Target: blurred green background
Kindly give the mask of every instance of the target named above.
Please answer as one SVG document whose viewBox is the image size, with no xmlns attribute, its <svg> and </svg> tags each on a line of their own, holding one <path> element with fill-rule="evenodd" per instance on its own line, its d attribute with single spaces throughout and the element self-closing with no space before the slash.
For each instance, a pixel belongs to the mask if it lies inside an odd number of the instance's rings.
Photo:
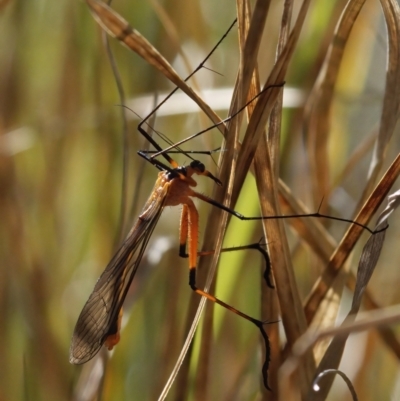
<svg viewBox="0 0 400 401">
<path fill-rule="evenodd" d="M 90 382 L 96 389 L 102 368 L 97 360 L 82 369 L 68 363 L 69 342 L 80 310 L 118 243 L 121 196 L 123 140 L 120 102 L 99 28 L 83 1 L 3 0 L 0 4 L 0 394 L 0 400 L 75 400 L 97 399 L 90 392 Z M 179 259 L 177 242 L 179 211 L 168 208 L 160 220 L 128 299 L 134 306 L 122 334 L 122 339 L 109 363 L 101 392 L 104 400 L 156 399 L 170 372 L 184 338 L 185 316 L 191 292 L 187 284 L 187 262 Z M 378 122 L 382 96 L 386 52 L 383 23 L 378 4 L 368 1 L 352 36 L 337 86 L 331 152 L 333 178 L 340 181 L 340 190 L 332 202 L 336 214 L 350 216 L 360 193 L 369 163 L 368 157 L 361 158 L 352 171 L 341 180 L 340 176 L 349 155 Z M 197 1 L 167 0 L 162 3 L 177 33 L 176 40 L 160 21 L 160 13 L 151 1 L 119 0 L 112 6 L 151 42 L 183 76 L 188 74 L 178 53 L 180 45 L 193 67 L 198 65 L 236 17 L 234 2 L 209 0 Z M 258 332 L 235 316 L 217 310 L 216 347 L 210 375 L 213 379 L 210 399 L 255 399 L 259 390 L 261 358 L 258 351 Z M 314 82 L 337 18 L 345 3 L 339 0 L 312 4 L 291 68 L 287 85 L 301 90 L 300 96 L 307 96 Z M 261 257 L 253 252 L 225 256 L 217 290 L 218 297 L 257 317 Z M 129 105 L 143 117 L 152 108 L 153 96 L 170 90 L 172 86 L 141 59 L 115 41 L 111 40 Z M 306 202 L 310 199 L 302 137 L 302 102 L 287 110 L 284 117 L 282 174 L 299 198 Z M 129 160 L 127 198 L 129 227 L 147 198 L 158 171 L 135 155 L 146 144 L 136 130 L 138 119 L 128 111 Z M 200 90 L 233 87 L 238 62 L 237 37 L 234 29 L 206 65 L 222 75 L 204 69 L 194 78 Z M 395 360 L 370 344 L 376 341 L 372 334 L 363 338 L 364 348 L 357 354 L 370 360 L 371 369 L 359 373 L 360 367 L 353 367 L 353 379 L 363 382 L 370 377 L 384 385 L 388 396 L 399 393 L 393 385 L 397 369 Z M 211 125 L 200 113 L 185 112 L 189 100 L 184 100 L 178 112 L 160 110 L 155 126 L 174 142 Z M 265 78 L 273 63 L 280 20 L 281 2 L 273 0 L 260 58 L 261 75 Z M 377 273 L 374 290 L 383 305 L 399 302 L 398 291 L 387 285 L 397 279 L 397 268 L 384 261 L 384 274 Z M 258 240 L 263 233 L 256 225 L 232 222 L 225 244 L 232 246 Z M 300 251 L 298 276 L 300 292 L 307 294 L 319 273 Z M 257 197 L 250 177 L 236 209 L 247 215 L 258 215 Z M 222 142 L 217 132 L 211 132 L 183 148 L 208 150 L 216 148 Z M 231 98 L 224 96 L 218 111 L 224 117 Z M 199 179 L 200 191 L 211 194 L 211 183 Z M 214 173 L 216 163 L 207 155 L 201 158 Z M 386 241 L 397 241 L 399 231 L 392 222 L 392 236 Z M 200 205 L 200 216 L 207 216 L 208 206 Z M 343 395 L 343 387 L 331 399 Z M 177 157 L 181 164 L 189 160 Z"/>
</svg>

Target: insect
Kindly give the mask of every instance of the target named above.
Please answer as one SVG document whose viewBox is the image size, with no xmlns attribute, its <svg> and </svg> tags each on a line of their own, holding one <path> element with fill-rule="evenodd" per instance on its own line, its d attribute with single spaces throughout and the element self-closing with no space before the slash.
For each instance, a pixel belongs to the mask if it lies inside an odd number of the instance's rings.
<svg viewBox="0 0 400 401">
<path fill-rule="evenodd" d="M 223 210 L 242 220 L 263 220 L 268 219 L 301 217 L 297 215 L 289 216 L 265 216 L 247 217 L 233 210 L 194 190 L 197 184 L 194 178 L 196 175 L 208 177 L 218 185 L 222 185 L 221 181 L 209 172 L 201 162 L 193 159 L 188 166 L 179 166 L 167 153 L 170 149 L 163 150 L 154 139 L 141 128 L 142 122 L 139 126 L 139 130 L 156 149 L 158 153 L 149 158 L 144 152 L 139 152 L 140 156 L 144 157 L 160 170 L 155 185 L 136 222 L 98 280 L 78 319 L 74 332 L 70 349 L 70 362 L 74 364 L 82 364 L 94 357 L 104 344 L 110 350 L 120 341 L 120 328 L 123 304 L 130 286 L 139 266 L 149 240 L 165 206 L 182 206 L 180 237 L 180 255 L 185 257 L 187 248 L 189 264 L 189 284 L 192 290 L 199 294 L 231 311 L 254 324 L 260 331 L 266 346 L 266 353 L 264 367 L 264 384 L 268 389 L 267 376 L 269 357 L 269 343 L 263 322 L 248 315 L 236 309 L 212 295 L 196 287 L 196 274 L 199 215 L 192 199 L 197 198 Z M 320 217 L 333 218 L 318 213 L 300 216 L 303 217 Z M 259 96 L 258 95 L 228 119 L 233 118 Z M 170 165 L 165 164 L 154 158 L 162 155 Z M 268 87 L 264 90 L 269 90 L 283 85 L 283 84 Z M 354 223 L 350 220 L 338 218 L 333 219 Z"/>
</svg>

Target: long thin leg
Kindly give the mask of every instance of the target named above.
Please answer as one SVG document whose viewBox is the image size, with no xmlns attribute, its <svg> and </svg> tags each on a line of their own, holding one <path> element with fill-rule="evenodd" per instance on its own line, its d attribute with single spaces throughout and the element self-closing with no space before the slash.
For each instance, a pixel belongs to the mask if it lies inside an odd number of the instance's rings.
<svg viewBox="0 0 400 401">
<path fill-rule="evenodd" d="M 263 372 L 264 384 L 267 389 L 271 390 L 268 385 L 267 378 L 270 355 L 270 348 L 268 336 L 263 327 L 263 322 L 259 320 L 255 319 L 231 306 L 212 295 L 196 287 L 196 275 L 197 255 L 198 233 L 198 228 L 199 226 L 197 209 L 191 199 L 188 199 L 186 204 L 187 208 L 188 222 L 188 242 L 189 264 L 189 284 L 192 290 L 198 294 L 205 297 L 209 300 L 220 305 L 230 311 L 253 323 L 260 331 L 265 343 L 266 351 L 266 356 L 263 368 Z"/>
<path fill-rule="evenodd" d="M 192 191 L 190 196 L 195 197 L 204 201 L 216 207 L 225 211 L 243 221 L 261 220 L 280 219 L 287 219 L 292 218 L 307 217 L 324 218 L 354 224 L 361 227 L 366 230 L 371 234 L 375 234 L 375 232 L 366 226 L 353 220 L 349 219 L 326 215 L 318 212 L 311 213 L 299 215 L 292 215 L 270 216 L 263 216 L 251 217 L 245 216 L 238 212 L 221 204 L 210 198 L 202 194 Z"/>
<path fill-rule="evenodd" d="M 260 242 L 254 243 L 242 246 L 222 248 L 220 252 L 231 252 L 249 249 L 254 249 L 261 253 L 264 259 L 265 263 L 265 268 L 263 276 L 266 283 L 271 289 L 275 288 L 271 280 L 271 263 L 267 249 L 264 249 Z M 198 251 L 196 256 L 206 256 L 214 254 L 215 250 L 211 250 L 207 251 Z"/>
<path fill-rule="evenodd" d="M 271 263 L 268 252 L 263 246 L 260 242 L 254 243 L 242 246 L 221 248 L 220 252 L 231 252 L 244 250 L 251 249 L 255 250 L 261 253 L 264 259 L 265 263 L 265 268 L 263 276 L 267 284 L 271 289 L 275 288 L 271 280 Z M 186 241 L 182 237 L 182 219 L 181 222 L 180 239 L 179 252 L 179 256 L 183 258 L 188 258 L 189 255 L 186 251 Z M 216 250 L 203 250 L 201 251 L 197 251 L 197 257 L 202 256 L 209 256 L 214 254 Z"/>
</svg>

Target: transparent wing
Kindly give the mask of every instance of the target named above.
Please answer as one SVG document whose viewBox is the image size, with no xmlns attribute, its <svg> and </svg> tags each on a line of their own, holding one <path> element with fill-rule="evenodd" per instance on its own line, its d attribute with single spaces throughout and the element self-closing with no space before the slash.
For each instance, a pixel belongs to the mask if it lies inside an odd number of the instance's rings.
<svg viewBox="0 0 400 401">
<path fill-rule="evenodd" d="M 87 362 L 96 355 L 108 336 L 117 333 L 118 316 L 132 281 L 139 265 L 148 242 L 161 214 L 166 192 L 164 190 L 162 196 L 158 196 L 156 200 L 148 201 L 144 210 L 125 240 L 108 265 L 98 280 L 76 323 L 70 348 L 70 362 L 74 364 L 81 364 Z"/>
</svg>

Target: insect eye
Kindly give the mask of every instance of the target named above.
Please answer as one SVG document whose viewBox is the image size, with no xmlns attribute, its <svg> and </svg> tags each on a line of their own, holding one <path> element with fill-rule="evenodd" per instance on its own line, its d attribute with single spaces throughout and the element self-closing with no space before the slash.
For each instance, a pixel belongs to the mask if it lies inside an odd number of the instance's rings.
<svg viewBox="0 0 400 401">
<path fill-rule="evenodd" d="M 205 171 L 205 167 L 204 164 L 197 160 L 195 160 L 191 162 L 190 166 L 195 169 L 202 173 Z"/>
</svg>

